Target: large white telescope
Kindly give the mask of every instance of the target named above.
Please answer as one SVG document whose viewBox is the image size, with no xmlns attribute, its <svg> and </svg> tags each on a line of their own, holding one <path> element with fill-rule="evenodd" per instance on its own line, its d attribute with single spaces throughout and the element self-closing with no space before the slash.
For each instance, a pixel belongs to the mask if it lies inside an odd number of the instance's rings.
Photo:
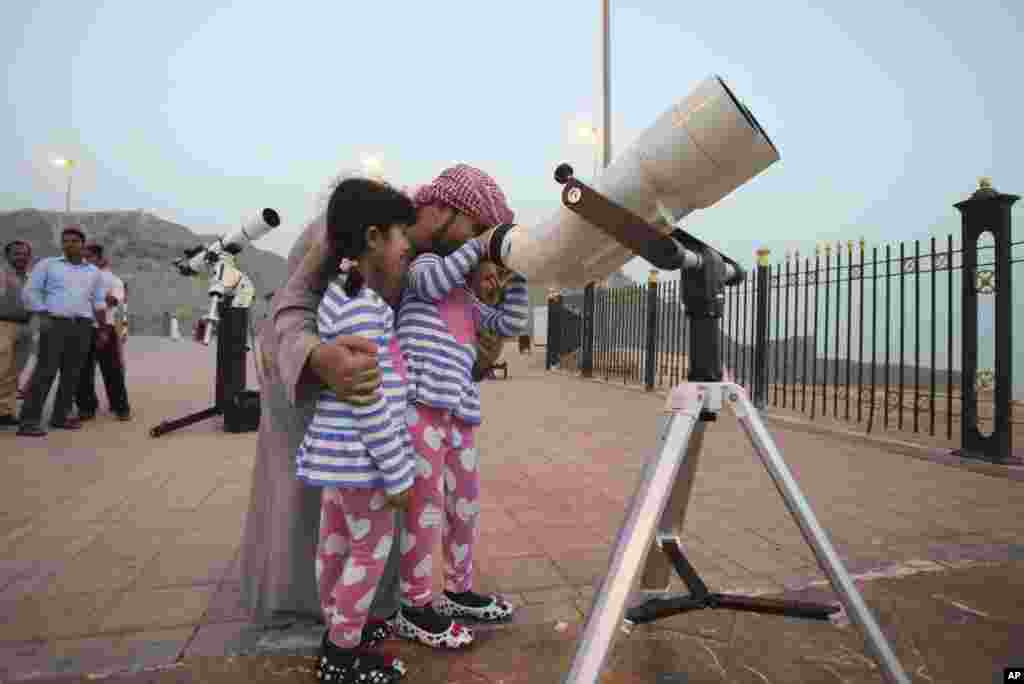
<svg viewBox="0 0 1024 684">
<path fill-rule="evenodd" d="M 709 207 L 780 159 L 775 146 L 747 108 L 735 96 L 721 78 L 715 75 L 701 82 L 691 94 L 665 112 L 620 156 L 597 178 L 593 189 L 669 234 L 678 220 L 695 210 Z M 563 206 L 545 222 L 532 226 L 514 226 L 496 231 L 489 252 L 503 265 L 534 283 L 573 288 L 606 278 L 636 255 L 633 251 Z"/>
</svg>

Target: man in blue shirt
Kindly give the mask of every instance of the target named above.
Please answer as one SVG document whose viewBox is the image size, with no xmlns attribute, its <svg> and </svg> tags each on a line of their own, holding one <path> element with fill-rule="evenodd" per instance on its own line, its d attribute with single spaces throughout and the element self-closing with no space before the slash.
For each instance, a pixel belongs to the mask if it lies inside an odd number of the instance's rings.
<svg viewBox="0 0 1024 684">
<path fill-rule="evenodd" d="M 41 427 L 42 411 L 55 377 L 61 374 L 50 426 L 55 428 L 76 430 L 82 427 L 77 419 L 69 416 L 81 372 L 91 343 L 94 320 L 105 324 L 106 308 L 100 270 L 83 261 L 84 234 L 80 228 L 70 225 L 62 231 L 63 256 L 41 259 L 32 270 L 23 293 L 26 307 L 39 317 L 40 336 L 37 355 L 37 363 L 21 410 L 19 436 L 45 436 L 46 432 Z"/>
</svg>

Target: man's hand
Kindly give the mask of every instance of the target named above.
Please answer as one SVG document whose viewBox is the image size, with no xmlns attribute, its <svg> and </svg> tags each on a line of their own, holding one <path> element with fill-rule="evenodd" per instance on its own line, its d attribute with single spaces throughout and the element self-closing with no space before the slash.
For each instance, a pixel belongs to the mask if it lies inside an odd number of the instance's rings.
<svg viewBox="0 0 1024 684">
<path fill-rule="evenodd" d="M 480 335 L 477 340 L 478 358 L 478 362 L 482 369 L 487 369 L 494 365 L 498 360 L 501 354 L 504 343 L 504 339 L 497 335 Z"/>
<path fill-rule="evenodd" d="M 398 510 L 406 508 L 410 501 L 412 488 L 411 486 L 396 495 L 391 495 L 385 494 L 385 506 Z"/>
<path fill-rule="evenodd" d="M 114 341 L 114 332 L 112 327 L 107 325 L 102 325 L 97 328 L 95 345 L 97 350 L 106 350 Z"/>
<path fill-rule="evenodd" d="M 372 403 L 378 399 L 381 380 L 378 364 L 376 343 L 361 336 L 341 336 L 329 343 L 322 343 L 315 348 L 309 358 L 309 367 L 318 378 L 333 391 L 339 400 L 356 405 L 364 406 Z"/>
</svg>

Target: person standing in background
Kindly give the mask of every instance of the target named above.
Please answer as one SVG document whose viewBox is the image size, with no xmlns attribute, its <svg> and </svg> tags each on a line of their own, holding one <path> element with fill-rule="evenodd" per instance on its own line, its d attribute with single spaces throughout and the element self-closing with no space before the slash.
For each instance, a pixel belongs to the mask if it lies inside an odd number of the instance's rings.
<svg viewBox="0 0 1024 684">
<path fill-rule="evenodd" d="M 50 426 L 60 429 L 76 430 L 82 428 L 77 418 L 69 417 L 83 364 L 88 353 L 94 319 L 106 324 L 106 310 L 100 271 L 94 266 L 83 261 L 84 232 L 78 226 L 68 226 L 61 233 L 63 256 L 42 259 L 33 268 L 23 291 L 24 303 L 39 321 L 40 334 L 37 363 L 21 411 L 18 435 L 40 437 L 48 434 L 41 427 L 44 405 L 55 378 L 61 374 Z"/>
<path fill-rule="evenodd" d="M 97 320 L 94 325 L 90 343 L 77 388 L 75 402 L 78 408 L 78 417 L 80 421 L 94 420 L 99 404 L 95 384 L 95 371 L 97 364 L 102 374 L 110 408 L 119 420 L 126 421 L 132 419 L 127 395 L 119 326 L 120 322 L 120 310 L 125 298 L 124 282 L 110 270 L 109 260 L 105 258 L 103 245 L 92 243 L 85 246 L 84 260 L 99 269 L 108 319 L 104 325 Z"/>
<path fill-rule="evenodd" d="M 24 303 L 22 293 L 28 277 L 27 269 L 31 259 L 31 246 L 24 241 L 16 240 L 6 244 L 4 248 L 5 261 L 0 270 L 0 427 L 11 427 L 19 425 L 15 415 L 18 391 L 18 380 L 30 355 L 32 332 L 29 324 L 30 314 Z"/>
</svg>

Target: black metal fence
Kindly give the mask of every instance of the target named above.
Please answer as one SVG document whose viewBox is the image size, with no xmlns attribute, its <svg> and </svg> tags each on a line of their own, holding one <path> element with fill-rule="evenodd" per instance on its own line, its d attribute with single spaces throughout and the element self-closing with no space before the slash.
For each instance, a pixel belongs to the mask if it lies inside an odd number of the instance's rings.
<svg viewBox="0 0 1024 684">
<path fill-rule="evenodd" d="M 952 235 L 870 248 L 863 242 L 818 246 L 813 256 L 787 255 L 783 263 L 769 264 L 765 253 L 742 285 L 727 289 L 721 336 L 724 368 L 736 382 L 744 386 L 758 405 L 801 412 L 814 419 L 824 417 L 863 424 L 866 431 L 906 431 L 959 442 L 962 453 L 1002 462 L 1011 456 L 1011 433 L 1024 427 L 1013 421 L 1012 376 L 1012 273 L 1024 257 L 1024 241 L 1012 242 L 1009 211 L 1014 199 L 983 187 L 972 199 L 957 205 L 963 214 L 963 232 L 958 245 Z M 643 384 L 649 390 L 668 387 L 686 379 L 688 333 L 680 278 L 620 288 L 588 287 L 583 293 L 549 299 L 547 365 L 611 381 Z M 984 233 L 992 240 L 978 242 Z"/>
</svg>

